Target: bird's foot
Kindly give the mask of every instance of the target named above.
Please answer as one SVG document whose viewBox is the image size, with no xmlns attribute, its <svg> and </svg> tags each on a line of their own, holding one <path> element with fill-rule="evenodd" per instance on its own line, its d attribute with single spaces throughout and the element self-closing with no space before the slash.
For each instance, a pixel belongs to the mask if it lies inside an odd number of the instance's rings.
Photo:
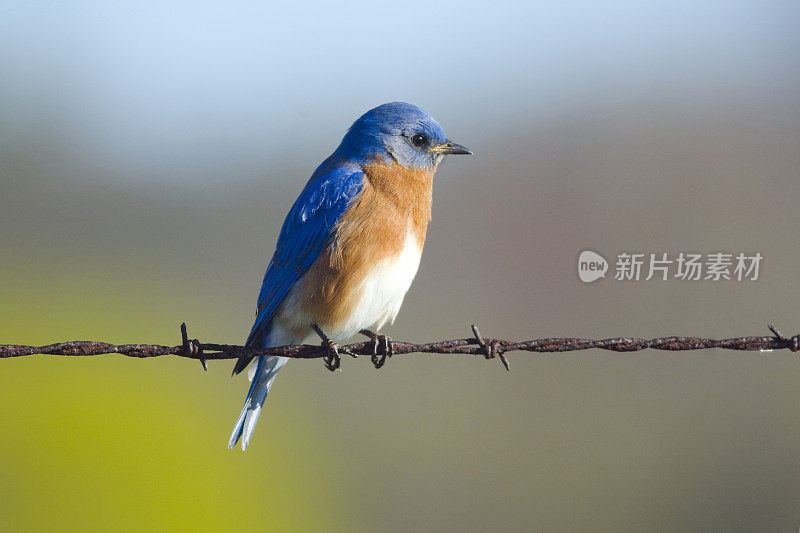
<svg viewBox="0 0 800 533">
<path fill-rule="evenodd" d="M 322 342 L 322 345 L 328 353 L 323 359 L 323 363 L 326 368 L 331 371 L 334 371 L 340 368 L 341 360 L 338 350 L 338 345 L 329 339 Z"/>
<path fill-rule="evenodd" d="M 387 357 L 392 357 L 393 353 L 393 348 L 391 339 L 387 336 L 367 329 L 363 329 L 358 333 L 360 333 L 368 337 L 372 340 L 372 345 L 373 353 L 371 357 L 371 361 L 375 368 L 379 369 L 385 364 Z"/>
<path fill-rule="evenodd" d="M 334 371 L 340 368 L 341 361 L 340 352 L 343 352 L 354 357 L 358 356 L 346 348 L 341 347 L 333 341 L 320 329 L 318 325 L 314 324 L 311 328 L 318 334 L 321 339 L 321 346 L 326 350 L 327 354 L 323 358 L 324 365 L 329 371 Z"/>
</svg>

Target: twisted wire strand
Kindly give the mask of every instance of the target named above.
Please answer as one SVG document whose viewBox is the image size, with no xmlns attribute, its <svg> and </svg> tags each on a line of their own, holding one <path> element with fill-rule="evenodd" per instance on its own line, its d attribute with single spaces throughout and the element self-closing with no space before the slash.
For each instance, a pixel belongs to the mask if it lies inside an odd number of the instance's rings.
<svg viewBox="0 0 800 533">
<path fill-rule="evenodd" d="M 748 336 L 723 339 L 677 336 L 670 336 L 647 339 L 632 337 L 619 337 L 595 340 L 578 338 L 542 338 L 519 342 L 483 337 L 477 327 L 472 325 L 473 337 L 418 344 L 400 341 L 391 341 L 391 356 L 415 353 L 442 354 L 481 355 L 488 359 L 498 357 L 507 369 L 510 369 L 505 353 L 520 351 L 544 353 L 567 352 L 594 348 L 619 352 L 630 352 L 648 349 L 678 351 L 721 348 L 730 350 L 763 351 L 786 349 L 796 353 L 800 348 L 800 334 L 787 338 L 770 324 L 771 336 Z M 70 356 L 90 356 L 104 354 L 118 354 L 130 357 L 143 358 L 171 355 L 200 360 L 205 369 L 207 360 L 235 359 L 246 356 L 276 355 L 297 359 L 312 359 L 330 357 L 330 349 L 319 345 L 291 345 L 263 348 L 211 343 L 201 343 L 196 339 L 189 341 L 186 331 L 186 325 L 181 324 L 182 344 L 174 346 L 147 344 L 125 344 L 119 345 L 94 341 L 69 341 L 40 346 L 17 345 L 13 344 L 0 345 L 0 358 L 22 357 L 36 354 Z M 365 355 L 374 356 L 378 348 L 374 340 L 345 345 L 339 348 L 341 352 L 353 355 Z"/>
</svg>

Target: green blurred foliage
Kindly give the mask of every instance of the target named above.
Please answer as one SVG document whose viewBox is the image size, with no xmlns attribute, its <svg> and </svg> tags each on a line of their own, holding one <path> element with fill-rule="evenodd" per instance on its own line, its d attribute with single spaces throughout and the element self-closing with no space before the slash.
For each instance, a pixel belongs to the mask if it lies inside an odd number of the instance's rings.
<svg viewBox="0 0 800 533">
<path fill-rule="evenodd" d="M 226 372 L 219 365 L 215 372 L 204 375 L 199 365 L 173 359 L 141 360 L 104 356 L 88 358 L 29 357 L 4 361 L 0 379 L 0 524 L 4 531 L 128 531 L 161 530 L 210 531 L 246 529 L 317 530 L 336 527 L 346 515 L 347 500 L 327 489 L 342 473 L 338 464 L 325 457 L 321 434 L 299 419 L 301 412 L 289 405 L 264 416 L 253 453 L 225 449 L 225 433 L 235 420 L 236 410 L 220 408 L 222 394 L 231 394 L 231 406 L 242 399 L 246 385 L 239 379 L 235 388 L 219 385 Z M 164 315 L 177 316 L 177 306 L 165 303 L 152 313 L 134 285 L 115 292 L 111 302 L 103 289 L 56 279 L 45 285 L 31 273 L 17 272 L 0 288 L 0 338 L 42 344 L 57 338 L 72 338 L 77 330 L 87 338 L 155 340 L 164 324 L 156 324 Z M 141 310 L 122 318 L 113 302 L 125 302 Z M 176 290 L 164 300 L 187 303 Z"/>
</svg>

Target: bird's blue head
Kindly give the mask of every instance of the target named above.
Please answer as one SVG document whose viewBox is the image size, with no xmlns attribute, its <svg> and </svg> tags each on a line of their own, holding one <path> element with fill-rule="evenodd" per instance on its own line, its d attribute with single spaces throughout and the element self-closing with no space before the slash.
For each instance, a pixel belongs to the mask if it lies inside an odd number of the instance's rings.
<svg viewBox="0 0 800 533">
<path fill-rule="evenodd" d="M 339 157 L 362 163 L 378 158 L 395 161 L 406 169 L 425 168 L 435 168 L 446 154 L 472 154 L 468 149 L 449 140 L 438 123 L 425 111 L 416 106 L 401 102 L 393 102 L 379 106 L 368 111 L 352 125 L 334 154 Z"/>
</svg>

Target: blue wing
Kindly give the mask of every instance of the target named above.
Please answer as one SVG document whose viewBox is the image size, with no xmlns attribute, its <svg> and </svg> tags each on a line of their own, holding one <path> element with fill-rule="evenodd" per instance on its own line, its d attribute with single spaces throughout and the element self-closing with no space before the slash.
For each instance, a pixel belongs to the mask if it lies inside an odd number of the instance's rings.
<svg viewBox="0 0 800 533">
<path fill-rule="evenodd" d="M 246 346 L 260 346 L 264 336 L 268 331 L 274 313 L 296 281 L 306 273 L 332 237 L 335 225 L 353 198 L 360 192 L 363 182 L 363 173 L 358 165 L 328 159 L 316 170 L 292 207 L 283 224 L 274 254 L 266 271 L 258 299 L 257 316 L 247 341 Z M 245 368 L 252 358 L 241 358 L 237 362 L 233 373 L 237 373 Z"/>
</svg>

